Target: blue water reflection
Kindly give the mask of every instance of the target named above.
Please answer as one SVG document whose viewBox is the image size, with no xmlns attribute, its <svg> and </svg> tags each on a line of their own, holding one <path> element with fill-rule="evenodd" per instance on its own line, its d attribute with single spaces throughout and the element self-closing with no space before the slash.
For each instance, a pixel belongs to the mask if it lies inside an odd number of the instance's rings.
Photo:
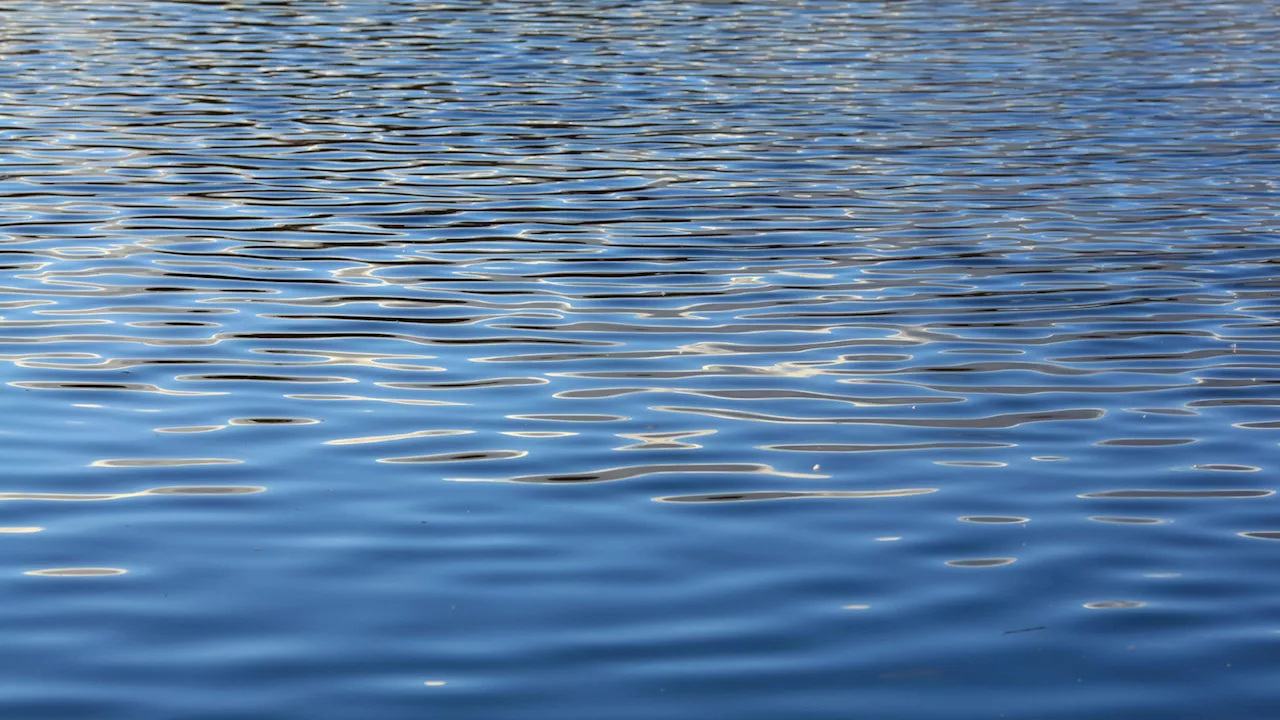
<svg viewBox="0 0 1280 720">
<path fill-rule="evenodd" d="M 1276 483 L 1280 420 L 1280 296 L 1276 268 L 1280 169 L 1280 14 L 1270 2 L 728 2 L 193 0 L 95 2 L 34 0 L 0 7 L 0 537 L 5 546 L 3 718 L 682 720 L 1046 718 L 1272 718 L 1280 706 Z"/>
</svg>

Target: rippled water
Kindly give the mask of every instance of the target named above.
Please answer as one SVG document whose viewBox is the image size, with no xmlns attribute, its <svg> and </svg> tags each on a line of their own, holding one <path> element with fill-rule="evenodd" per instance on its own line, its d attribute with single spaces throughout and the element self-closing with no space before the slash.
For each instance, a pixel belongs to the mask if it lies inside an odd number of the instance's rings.
<svg viewBox="0 0 1280 720">
<path fill-rule="evenodd" d="M 1274 2 L 633 2 L 30 2 L 0 6 L 0 476 L 4 666 L 0 712 L 6 718 L 514 719 L 1271 718 L 1280 710 L 1280 520 L 1275 493 L 1280 421 L 1280 149 L 1280 15 Z"/>
</svg>

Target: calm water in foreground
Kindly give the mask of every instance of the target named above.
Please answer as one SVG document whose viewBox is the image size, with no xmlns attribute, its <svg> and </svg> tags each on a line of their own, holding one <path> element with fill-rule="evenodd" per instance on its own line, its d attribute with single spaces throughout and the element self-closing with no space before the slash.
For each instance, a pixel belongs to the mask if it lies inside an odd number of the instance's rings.
<svg viewBox="0 0 1280 720">
<path fill-rule="evenodd" d="M 1280 718 L 1280 331 L 1280 6 L 1273 2 L 675 2 L 27 2 L 0 6 L 0 717 L 18 720 L 729 720 L 1193 718 Z"/>
</svg>

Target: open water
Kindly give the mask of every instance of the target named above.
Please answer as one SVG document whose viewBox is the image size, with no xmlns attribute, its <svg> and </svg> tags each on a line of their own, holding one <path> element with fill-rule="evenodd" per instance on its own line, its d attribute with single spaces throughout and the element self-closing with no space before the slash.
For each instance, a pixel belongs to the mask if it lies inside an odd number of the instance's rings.
<svg viewBox="0 0 1280 720">
<path fill-rule="evenodd" d="M 16 720 L 405 720 L 1276 719 L 1280 713 L 1280 104 L 1280 5 L 1270 1 L 1081 0 L 368 2 L 28 0 L 0 5 L 0 717 Z"/>
</svg>

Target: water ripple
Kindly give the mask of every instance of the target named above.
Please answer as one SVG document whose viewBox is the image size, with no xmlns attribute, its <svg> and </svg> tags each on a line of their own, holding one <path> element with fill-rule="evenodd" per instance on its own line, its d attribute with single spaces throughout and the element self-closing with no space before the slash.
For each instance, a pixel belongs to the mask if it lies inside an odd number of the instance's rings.
<svg viewBox="0 0 1280 720">
<path fill-rule="evenodd" d="M 0 637 L 12 658 L 0 716 L 22 718 L 268 717 L 273 718 L 692 718 L 1269 717 L 1278 706 L 1275 597 L 1274 507 L 1280 421 L 1280 149 L 1280 16 L 1271 2 L 794 2 L 274 0 L 31 0 L 0 5 L 0 437 L 6 618 Z"/>
</svg>

